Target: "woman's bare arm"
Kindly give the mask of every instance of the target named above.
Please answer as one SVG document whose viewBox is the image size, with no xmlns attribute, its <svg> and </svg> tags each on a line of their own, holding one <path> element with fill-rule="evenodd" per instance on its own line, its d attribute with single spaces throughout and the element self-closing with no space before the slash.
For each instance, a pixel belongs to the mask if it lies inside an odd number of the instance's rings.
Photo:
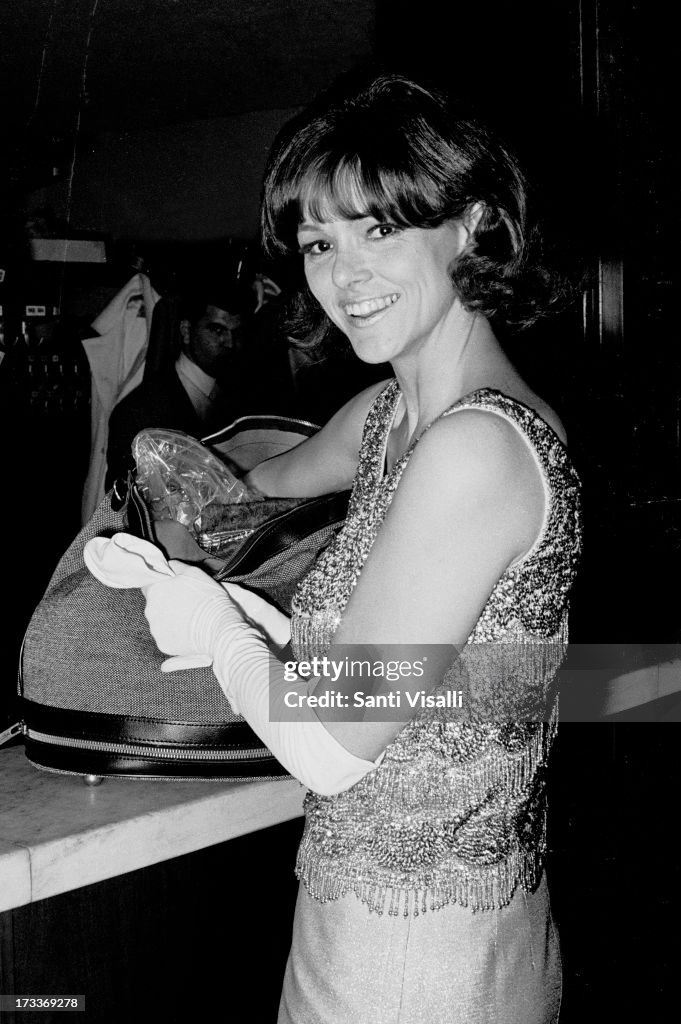
<svg viewBox="0 0 681 1024">
<path fill-rule="evenodd" d="M 259 464 L 246 475 L 245 482 L 265 495 L 283 497 L 311 497 L 349 488 L 354 478 L 364 422 L 374 399 L 387 384 L 384 380 L 362 391 L 342 407 L 319 432 L 287 452 Z"/>
</svg>

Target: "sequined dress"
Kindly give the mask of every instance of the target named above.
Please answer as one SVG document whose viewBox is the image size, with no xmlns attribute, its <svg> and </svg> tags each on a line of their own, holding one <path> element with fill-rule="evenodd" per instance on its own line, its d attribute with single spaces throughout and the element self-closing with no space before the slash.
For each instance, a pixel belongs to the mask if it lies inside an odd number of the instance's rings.
<svg viewBox="0 0 681 1024">
<path fill-rule="evenodd" d="M 480 409 L 504 417 L 523 435 L 540 468 L 546 496 L 544 522 L 532 550 L 503 573 L 493 590 L 459 660 L 443 681 L 442 688 L 457 687 L 464 671 L 470 700 L 468 721 L 443 708 L 420 712 L 388 747 L 381 765 L 346 792 L 328 798 L 309 792 L 305 802 L 306 823 L 295 869 L 306 891 L 307 907 L 356 898 L 370 917 L 429 917 L 445 908 L 467 908 L 467 912 L 506 909 L 519 890 L 530 895 L 541 881 L 546 841 L 545 767 L 556 726 L 555 675 L 567 642 L 568 595 L 577 567 L 581 543 L 580 483 L 559 437 L 532 409 L 494 389 L 482 389 L 467 396 L 441 414 L 446 417 L 464 409 Z M 323 655 L 328 648 L 416 443 L 412 443 L 390 472 L 384 473 L 387 439 L 402 395 L 394 380 L 377 397 L 366 420 L 355 481 L 345 524 L 302 582 L 293 598 L 292 643 L 296 659 Z M 326 1021 L 337 1018 L 302 1016 L 298 1019 Z"/>
</svg>

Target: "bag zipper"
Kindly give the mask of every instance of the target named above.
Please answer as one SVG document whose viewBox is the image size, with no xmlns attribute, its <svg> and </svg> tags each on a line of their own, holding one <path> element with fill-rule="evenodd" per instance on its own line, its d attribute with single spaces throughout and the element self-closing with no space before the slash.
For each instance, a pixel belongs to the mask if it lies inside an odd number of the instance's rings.
<svg viewBox="0 0 681 1024">
<path fill-rule="evenodd" d="M 39 742 L 57 746 L 130 755 L 162 757 L 173 760 L 213 760 L 217 757 L 224 761 L 237 760 L 246 757 L 253 759 L 270 759 L 272 755 L 268 748 L 240 749 L 235 751 L 210 749 L 206 750 L 192 750 L 152 746 L 154 745 L 138 745 L 63 737 L 36 731 L 22 724 L 21 730 L 27 738 Z M 0 734 L 1 739 L 4 734 Z"/>
<path fill-rule="evenodd" d="M 230 530 L 216 531 L 212 533 L 199 533 L 197 540 L 204 551 L 209 554 L 219 552 L 220 548 L 229 543 L 234 543 L 248 539 L 254 534 L 258 527 Z"/>
</svg>

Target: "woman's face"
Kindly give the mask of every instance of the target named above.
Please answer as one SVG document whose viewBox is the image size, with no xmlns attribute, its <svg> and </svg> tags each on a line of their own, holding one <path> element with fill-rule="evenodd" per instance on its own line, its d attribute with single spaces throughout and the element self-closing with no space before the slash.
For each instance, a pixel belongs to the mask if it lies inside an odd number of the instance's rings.
<svg viewBox="0 0 681 1024">
<path fill-rule="evenodd" d="M 312 293 L 329 317 L 349 339 L 357 355 L 368 363 L 391 361 L 423 344 L 445 319 L 456 300 L 449 269 L 465 241 L 466 233 L 461 224 L 451 221 L 434 228 L 403 228 L 368 216 L 354 220 L 338 219 L 319 222 L 307 218 L 298 228 L 298 243 L 303 254 L 306 277 Z"/>
</svg>

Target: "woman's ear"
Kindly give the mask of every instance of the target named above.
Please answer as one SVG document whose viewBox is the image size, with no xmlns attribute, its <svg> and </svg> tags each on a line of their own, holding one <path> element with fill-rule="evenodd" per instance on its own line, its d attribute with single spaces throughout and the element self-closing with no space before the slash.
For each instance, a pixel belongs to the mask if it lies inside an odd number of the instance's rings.
<svg viewBox="0 0 681 1024">
<path fill-rule="evenodd" d="M 458 256 L 471 252 L 475 249 L 476 245 L 475 233 L 482 218 L 485 211 L 484 203 L 476 201 L 468 206 L 460 218 L 455 221 L 459 244 Z"/>
<path fill-rule="evenodd" d="M 467 209 L 462 219 L 462 223 L 468 234 L 469 243 L 475 234 L 485 209 L 483 202 L 474 202 Z"/>
</svg>

